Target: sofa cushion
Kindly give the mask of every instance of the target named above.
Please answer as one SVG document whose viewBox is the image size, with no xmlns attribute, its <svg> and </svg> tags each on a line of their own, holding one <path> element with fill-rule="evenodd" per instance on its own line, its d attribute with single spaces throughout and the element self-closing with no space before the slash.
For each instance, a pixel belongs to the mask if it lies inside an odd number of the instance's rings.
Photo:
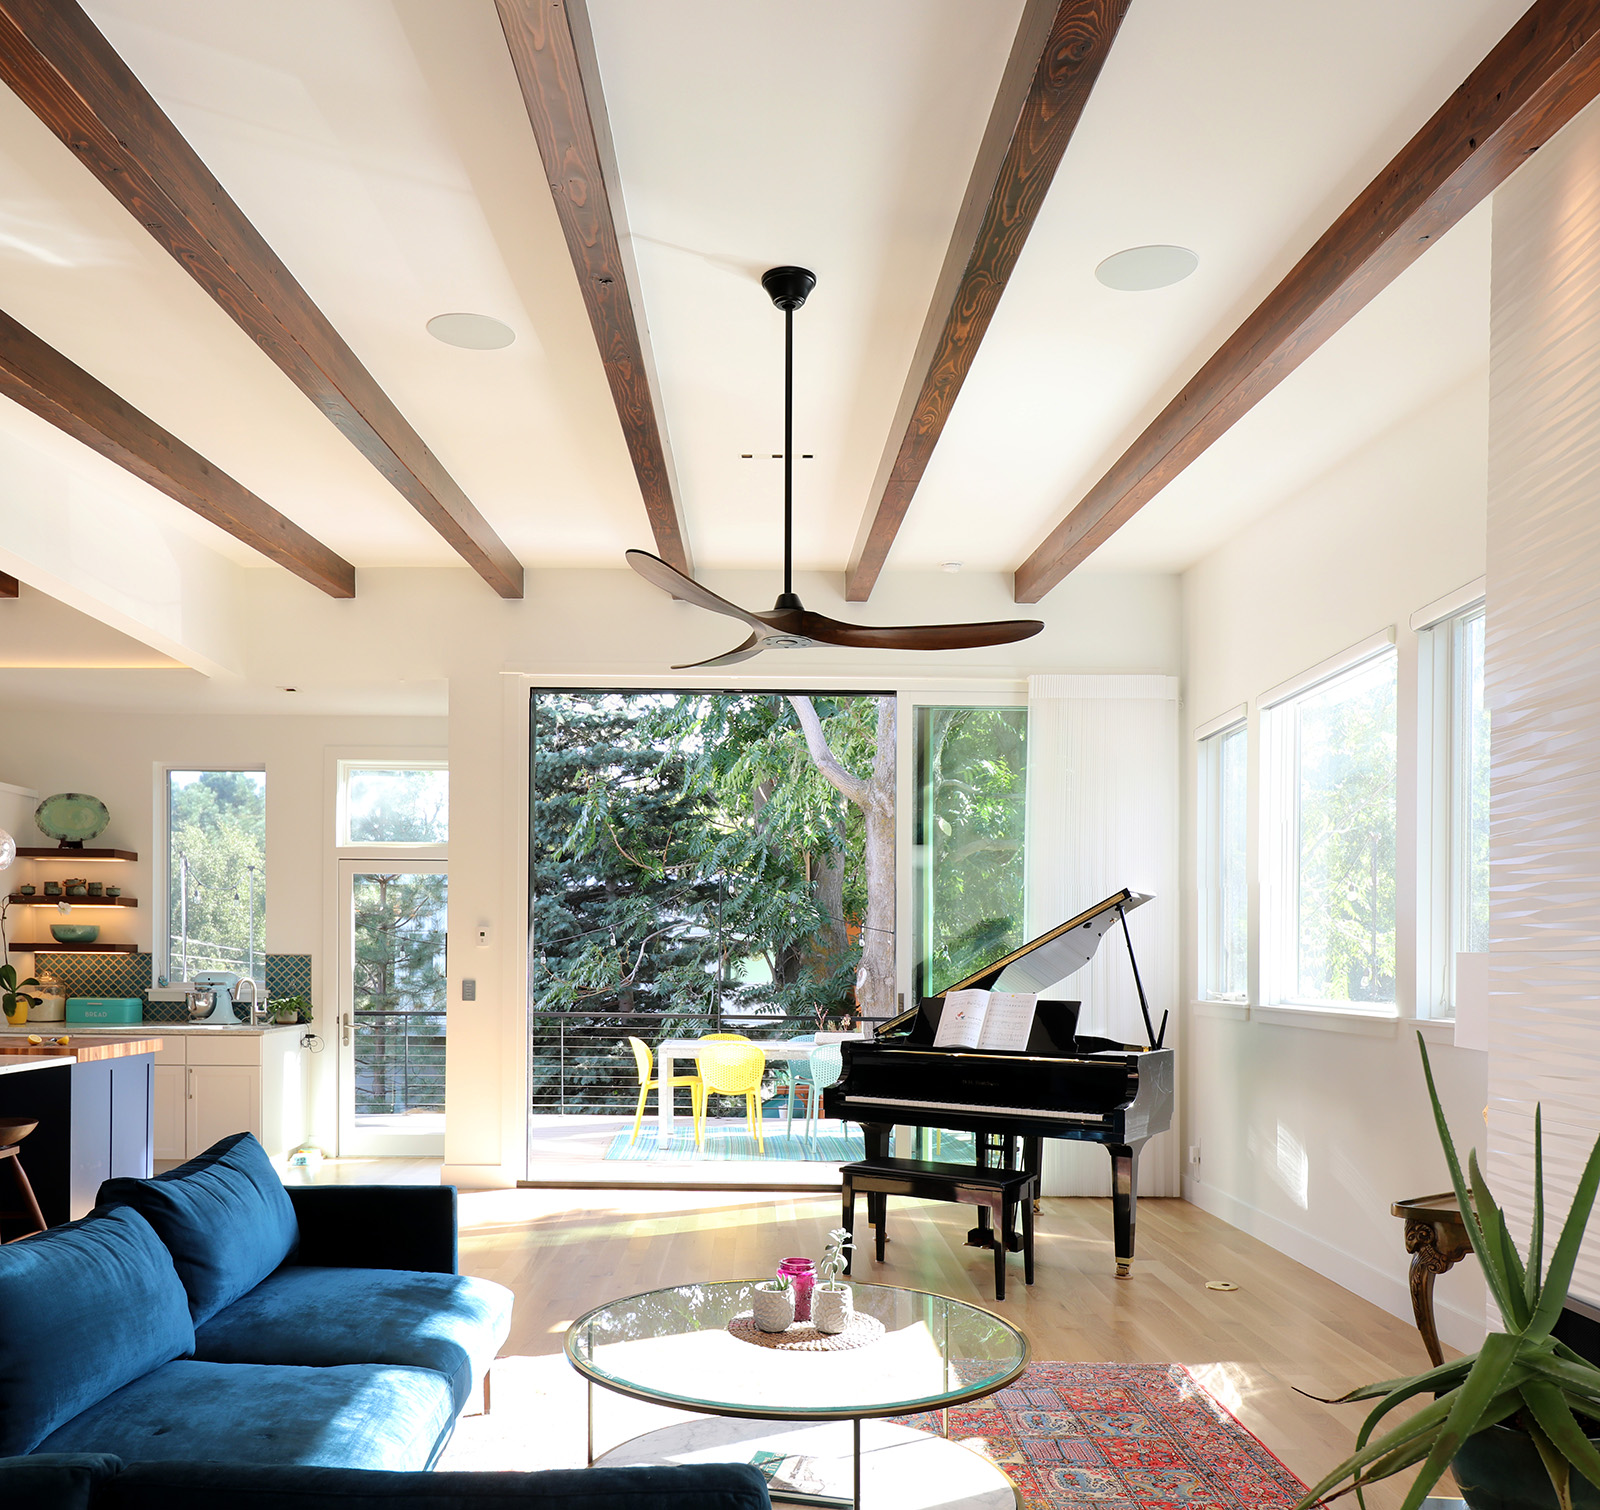
<svg viewBox="0 0 1600 1510">
<path fill-rule="evenodd" d="M 366 1365 L 322 1368 L 207 1363 L 185 1360 L 167 1364 L 121 1388 L 56 1429 L 41 1445 L 46 1452 L 104 1452 L 129 1460 L 179 1460 L 407 1470 L 429 1468 L 451 1434 L 456 1414 L 447 1380 L 431 1370 Z"/>
<path fill-rule="evenodd" d="M 280 1269 L 196 1330 L 195 1358 L 218 1363 L 294 1364 L 320 1367 L 364 1363 L 424 1367 L 448 1377 L 457 1410 L 464 1406 L 510 1329 L 512 1292 L 491 1281 L 461 1276 L 396 1270 L 327 1268 L 292 1265 Z"/>
<path fill-rule="evenodd" d="M 121 1386 L 193 1350 L 194 1334 L 186 1297 L 166 1248 L 146 1221 L 134 1211 L 123 1210 L 91 1216 L 0 1247 L 0 1456 L 30 1453 L 52 1431 Z"/>
<path fill-rule="evenodd" d="M 115 1178 L 100 1187 L 98 1207 L 130 1206 L 145 1217 L 168 1248 L 188 1296 L 194 1323 L 200 1324 L 245 1293 L 284 1262 L 294 1251 L 298 1230 L 291 1202 L 268 1156 L 252 1134 L 242 1132 L 223 1139 L 197 1157 L 152 1179 Z"/>
<path fill-rule="evenodd" d="M 317 1468 L 242 1468 L 233 1464 L 148 1462 L 128 1464 L 116 1481 L 109 1501 L 115 1510 L 371 1510 L 771 1510 L 762 1475 L 747 1464 L 702 1464 L 691 1466 L 601 1468 L 523 1472 L 482 1471 L 411 1474 Z"/>
<path fill-rule="evenodd" d="M 89 1510 L 97 1486 L 116 1475 L 121 1467 L 118 1459 L 99 1454 L 57 1455 L 38 1454 L 24 1457 L 0 1458 L 0 1503 L 8 1510 Z"/>
</svg>

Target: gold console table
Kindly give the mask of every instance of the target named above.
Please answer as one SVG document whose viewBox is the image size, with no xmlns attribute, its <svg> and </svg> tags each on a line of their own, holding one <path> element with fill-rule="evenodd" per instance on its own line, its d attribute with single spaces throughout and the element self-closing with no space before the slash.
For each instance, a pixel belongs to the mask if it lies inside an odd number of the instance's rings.
<svg viewBox="0 0 1600 1510">
<path fill-rule="evenodd" d="M 1412 1256 L 1409 1277 L 1415 1320 L 1430 1358 L 1436 1367 L 1444 1362 L 1434 1321 L 1433 1296 L 1434 1281 L 1472 1251 L 1468 1229 L 1454 1192 L 1395 1202 L 1391 1207 L 1391 1214 L 1405 1221 L 1405 1248 Z"/>
</svg>

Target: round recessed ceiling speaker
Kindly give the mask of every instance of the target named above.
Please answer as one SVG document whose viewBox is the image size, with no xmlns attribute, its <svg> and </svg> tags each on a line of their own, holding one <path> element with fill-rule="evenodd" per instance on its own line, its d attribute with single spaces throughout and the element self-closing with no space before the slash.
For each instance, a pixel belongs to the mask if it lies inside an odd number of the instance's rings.
<svg viewBox="0 0 1600 1510">
<path fill-rule="evenodd" d="M 434 317 L 427 322 L 427 331 L 443 343 L 470 350 L 490 350 L 504 348 L 516 339 L 514 330 L 492 317 L 473 313 L 446 313 Z"/>
<path fill-rule="evenodd" d="M 1105 286 L 1120 291 L 1148 291 L 1173 285 L 1189 277 L 1198 267 L 1198 256 L 1189 249 L 1171 245 L 1151 245 L 1126 249 L 1105 259 L 1095 268 L 1095 276 Z"/>
</svg>

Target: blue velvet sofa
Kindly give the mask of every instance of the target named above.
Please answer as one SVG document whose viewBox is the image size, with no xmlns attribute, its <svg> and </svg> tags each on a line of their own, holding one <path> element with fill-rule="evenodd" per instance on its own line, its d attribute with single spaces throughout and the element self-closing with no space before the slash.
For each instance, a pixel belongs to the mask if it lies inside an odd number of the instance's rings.
<svg viewBox="0 0 1600 1510">
<path fill-rule="evenodd" d="M 726 1504 L 729 1510 L 764 1510 L 768 1499 L 755 1470 L 641 1469 L 535 1474 L 433 1474 L 431 1469 L 510 1328 L 512 1294 L 500 1285 L 457 1274 L 455 1189 L 447 1186 L 284 1187 L 256 1139 L 241 1133 L 153 1180 L 108 1180 L 90 1216 L 0 1248 L 0 1504 L 10 1507 L 167 1505 L 332 1506 L 580 1505 L 584 1507 Z"/>
</svg>

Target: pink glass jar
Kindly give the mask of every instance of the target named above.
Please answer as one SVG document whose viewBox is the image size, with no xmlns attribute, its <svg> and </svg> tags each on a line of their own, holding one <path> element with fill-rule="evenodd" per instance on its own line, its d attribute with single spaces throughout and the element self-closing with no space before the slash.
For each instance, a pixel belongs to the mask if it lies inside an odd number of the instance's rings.
<svg viewBox="0 0 1600 1510">
<path fill-rule="evenodd" d="M 812 1259 L 801 1257 L 790 1257 L 782 1260 L 778 1268 L 778 1276 L 791 1278 L 794 1294 L 794 1313 L 796 1322 L 803 1322 L 811 1320 L 812 1296 L 816 1278 L 816 1266 Z"/>
</svg>

